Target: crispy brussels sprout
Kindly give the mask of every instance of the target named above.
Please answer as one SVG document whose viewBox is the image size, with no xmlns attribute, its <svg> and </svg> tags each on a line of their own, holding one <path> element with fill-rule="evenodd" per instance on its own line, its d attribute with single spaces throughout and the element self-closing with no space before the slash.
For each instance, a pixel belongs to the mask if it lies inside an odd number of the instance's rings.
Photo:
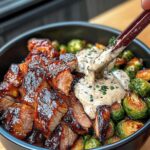
<svg viewBox="0 0 150 150">
<path fill-rule="evenodd" d="M 85 142 L 85 147 L 84 147 L 86 150 L 99 147 L 100 145 L 101 147 L 101 142 L 100 144 L 99 140 L 95 139 L 97 138 L 91 137 L 90 139 Z"/>
<path fill-rule="evenodd" d="M 147 116 L 148 108 L 146 104 L 137 94 L 133 93 L 129 93 L 124 99 L 123 102 L 123 106 L 128 116 L 133 119 L 141 119 L 146 117 Z"/>
<path fill-rule="evenodd" d="M 142 68 L 143 64 L 142 66 L 142 61 L 141 60 L 137 58 L 134 58 L 132 59 L 128 62 L 126 68 L 125 66 L 125 71 L 129 76 L 132 80 L 136 75 L 137 71 L 138 71 Z"/>
<path fill-rule="evenodd" d="M 74 144 L 71 149 L 72 150 L 83 150 L 84 148 L 84 142 L 82 137 L 80 137 Z"/>
<path fill-rule="evenodd" d="M 148 113 L 150 116 L 150 97 L 149 97 L 145 99 L 146 101 L 146 103 L 148 107 Z"/>
<path fill-rule="evenodd" d="M 142 97 L 149 96 L 150 94 L 150 83 L 142 79 L 136 78 L 132 80 L 131 81 L 129 85 L 130 89 L 134 91 L 136 93 L 142 96 Z"/>
<path fill-rule="evenodd" d="M 68 51 L 68 52 L 75 53 L 81 50 L 85 47 L 85 41 L 77 39 L 74 39 L 69 42 L 67 47 Z"/>
<path fill-rule="evenodd" d="M 126 61 L 130 61 L 134 56 L 133 53 L 129 50 L 127 50 L 122 53 L 122 59 L 123 57 Z"/>
<path fill-rule="evenodd" d="M 114 136 L 106 140 L 104 144 L 106 145 L 115 143 L 121 140 L 118 136 Z"/>
<path fill-rule="evenodd" d="M 141 70 L 136 74 L 136 78 L 140 78 L 147 81 L 150 81 L 150 69 L 143 69 L 145 70 Z"/>
<path fill-rule="evenodd" d="M 52 41 L 52 44 L 54 48 L 58 50 L 59 48 L 59 42 L 55 40 L 56 41 Z"/>
<path fill-rule="evenodd" d="M 115 126 L 112 120 L 110 120 L 108 128 L 106 134 L 106 139 L 107 139 L 113 136 L 115 131 Z"/>
<path fill-rule="evenodd" d="M 129 119 L 125 119 L 127 120 L 122 120 L 122 121 L 118 123 L 116 128 L 117 134 L 121 139 L 125 138 L 131 135 L 137 131 L 145 125 L 141 122 L 137 121 L 136 121 Z"/>
<path fill-rule="evenodd" d="M 111 107 L 111 118 L 115 121 L 117 122 L 118 121 L 122 120 L 124 118 L 125 114 L 124 110 L 121 104 L 116 102 L 117 103 L 113 103 Z"/>
</svg>

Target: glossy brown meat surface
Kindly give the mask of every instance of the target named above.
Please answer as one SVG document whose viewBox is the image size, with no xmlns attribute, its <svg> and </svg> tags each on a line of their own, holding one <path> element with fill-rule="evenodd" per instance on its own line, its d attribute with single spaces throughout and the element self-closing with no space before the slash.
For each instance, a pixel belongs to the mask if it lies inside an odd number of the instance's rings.
<svg viewBox="0 0 150 150">
<path fill-rule="evenodd" d="M 28 44 L 28 48 L 30 52 L 23 62 L 19 64 L 12 64 L 4 77 L 4 80 L 0 84 L 0 120 L 4 128 L 17 138 L 27 141 L 28 143 L 43 147 L 44 146 L 56 150 L 69 150 L 79 135 L 87 133 L 92 126 L 92 122 L 91 121 L 86 114 L 80 102 L 76 98 L 73 92 L 74 83 L 84 76 L 79 73 L 75 73 L 75 69 L 77 66 L 77 59 L 75 54 L 67 53 L 60 55 L 58 51 L 53 47 L 51 41 L 47 39 L 34 39 L 29 40 Z"/>
<path fill-rule="evenodd" d="M 31 144 L 33 144 L 37 146 L 42 146 L 43 148 L 44 144 L 45 138 L 41 132 L 35 129 L 33 129 L 32 133 L 27 137 L 26 141 Z"/>
<path fill-rule="evenodd" d="M 77 99 L 74 94 L 75 93 L 71 93 L 70 96 L 70 107 L 72 108 L 74 117 L 75 117 L 77 121 L 82 127 L 84 129 L 87 131 L 92 127 L 92 123 L 88 116 L 86 114 L 84 110 L 82 105 L 81 104 Z"/>
<path fill-rule="evenodd" d="M 35 128 L 38 128 L 36 129 L 41 130 L 45 137 L 49 137 L 50 135 L 56 127 L 60 122 L 62 117 L 64 116 L 68 109 L 66 103 L 59 97 L 58 97 L 57 93 L 53 90 L 51 89 L 45 88 L 38 91 L 38 95 L 36 99 L 37 104 L 36 109 L 35 124 Z"/>
<path fill-rule="evenodd" d="M 94 128 L 96 135 L 100 140 L 102 142 L 105 140 L 108 127 L 109 127 L 110 115 L 110 107 L 105 105 L 103 106 L 101 106 L 97 107 L 96 117 L 95 120 L 94 124 Z"/>
<path fill-rule="evenodd" d="M 5 81 L 4 81 L 0 83 L 0 96 L 4 96 L 5 95 L 10 96 L 16 98 L 18 95 L 18 88 L 9 83 Z"/>
<path fill-rule="evenodd" d="M 5 74 L 4 79 L 6 81 L 16 87 L 19 87 L 17 86 L 21 85 L 22 81 L 22 73 L 19 67 L 20 66 L 16 64 L 12 64 L 9 69 L 7 73 Z"/>
<path fill-rule="evenodd" d="M 40 39 L 32 38 L 34 39 L 30 39 L 28 42 L 28 48 L 31 53 L 36 54 L 41 54 L 41 53 L 49 58 L 51 58 L 59 56 L 59 54 L 54 48 L 52 45 L 53 44 L 49 41 L 51 40 L 45 39 Z"/>
<path fill-rule="evenodd" d="M 5 110 L 2 116 L 2 122 L 4 125 L 5 129 L 6 129 L 16 137 L 20 139 L 24 139 L 32 130 L 33 124 L 34 111 L 31 107 L 24 104 L 22 104 L 16 103 L 12 105 Z"/>
<path fill-rule="evenodd" d="M 77 59 L 75 55 L 76 54 L 69 53 L 65 53 L 67 54 L 63 54 L 59 56 L 59 59 L 66 63 L 67 67 L 68 65 L 69 67 L 72 71 L 77 67 Z"/>
<path fill-rule="evenodd" d="M 12 97 L 5 96 L 4 97 L 0 97 L 0 112 L 4 111 L 9 107 L 15 103 L 14 99 L 10 98 Z"/>
<path fill-rule="evenodd" d="M 76 118 L 74 116 L 72 108 L 69 108 L 68 112 L 66 113 L 63 119 L 63 120 L 75 133 L 80 134 L 85 134 L 87 131 L 84 129 L 83 128 L 78 122 Z"/>
<path fill-rule="evenodd" d="M 52 135 L 52 136 L 48 138 L 45 142 L 45 146 L 52 150 L 69 150 L 70 148 L 73 144 L 77 138 L 77 134 L 73 132 L 69 126 L 62 122 L 55 130 Z"/>
</svg>

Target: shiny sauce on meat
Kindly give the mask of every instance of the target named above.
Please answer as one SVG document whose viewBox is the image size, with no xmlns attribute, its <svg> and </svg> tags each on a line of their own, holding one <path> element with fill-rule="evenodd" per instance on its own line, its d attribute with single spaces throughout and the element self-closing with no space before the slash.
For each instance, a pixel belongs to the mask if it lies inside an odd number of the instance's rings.
<svg viewBox="0 0 150 150">
<path fill-rule="evenodd" d="M 105 72 L 102 78 L 100 78 L 100 73 L 96 73 L 97 69 L 101 69 L 102 65 L 103 62 L 97 61 L 102 59 L 103 61 L 102 50 L 98 49 L 94 47 L 90 49 L 86 49 L 78 53 L 77 54 L 78 66 L 77 70 L 80 72 L 85 74 L 85 77 L 80 79 L 76 84 L 74 87 L 74 91 L 77 98 L 79 99 L 83 106 L 85 111 L 91 119 L 95 119 L 96 110 L 97 106 L 107 105 L 111 105 L 115 102 L 119 102 L 119 104 L 124 97 L 126 93 L 126 90 L 128 90 L 129 78 L 127 74 L 123 71 L 121 70 L 117 70 L 113 72 Z M 115 56 L 111 56 L 109 57 L 113 57 Z"/>
</svg>

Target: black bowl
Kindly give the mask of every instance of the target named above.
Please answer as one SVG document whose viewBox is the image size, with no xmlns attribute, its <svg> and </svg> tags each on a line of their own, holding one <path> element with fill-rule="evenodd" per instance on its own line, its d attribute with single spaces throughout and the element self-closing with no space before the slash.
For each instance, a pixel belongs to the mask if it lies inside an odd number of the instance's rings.
<svg viewBox="0 0 150 150">
<path fill-rule="evenodd" d="M 91 24 L 83 22 L 66 22 L 62 23 L 59 23 L 43 26 L 32 30 L 26 33 L 22 34 L 5 45 L 0 49 L 0 66 L 1 74 L 0 79 L 2 80 L 4 74 L 5 74 L 9 67 L 11 63 L 17 63 L 21 62 L 27 55 L 28 53 L 27 47 L 27 43 L 28 39 L 35 37 L 40 38 L 49 38 L 53 40 L 57 40 L 61 42 L 65 42 L 69 40 L 74 38 L 78 38 L 86 40 L 90 42 L 99 42 L 105 45 L 109 44 L 108 43 L 108 40 L 113 36 L 117 36 L 120 32 L 114 29 L 107 27 L 104 26 Z M 99 148 L 97 148 L 97 150 L 120 149 L 138 149 L 142 145 L 146 138 L 147 138 L 150 126 L 150 119 L 146 122 L 145 126 L 134 134 L 125 139 L 113 144 L 104 146 Z M 19 149 L 42 150 L 46 150 L 43 148 L 31 145 L 16 138 L 9 134 L 6 130 L 1 127 L 0 128 L 0 132 L 1 136 L 0 138 L 3 143 L 7 148 L 12 150 L 15 149 L 15 150 Z M 143 58 L 146 67 L 150 67 L 150 51 L 148 47 L 138 40 L 134 40 L 127 49 L 131 49 L 134 52 L 137 57 Z"/>
</svg>

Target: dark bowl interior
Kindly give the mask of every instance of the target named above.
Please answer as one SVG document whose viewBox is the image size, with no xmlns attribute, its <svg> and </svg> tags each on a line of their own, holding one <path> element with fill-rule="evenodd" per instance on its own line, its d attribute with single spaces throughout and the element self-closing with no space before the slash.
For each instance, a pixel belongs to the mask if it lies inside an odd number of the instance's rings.
<svg viewBox="0 0 150 150">
<path fill-rule="evenodd" d="M 8 43 L 0 49 L 0 69 L 1 71 L 0 80 L 2 80 L 4 75 L 8 69 L 9 65 L 13 63 L 19 63 L 25 58 L 28 53 L 27 47 L 27 43 L 28 39 L 35 37 L 38 38 L 48 38 L 53 40 L 57 40 L 64 43 L 70 40 L 70 39 L 77 38 L 86 40 L 93 43 L 98 42 L 103 43 L 101 44 L 107 45 L 109 40 L 112 36 L 116 36 L 120 33 L 119 32 L 113 29 L 108 27 L 81 22 L 67 22 L 65 23 L 60 23 L 49 25 L 43 26 L 32 30 L 26 33 L 22 34 L 18 37 Z M 135 40 L 129 45 L 128 49 L 130 49 L 134 52 L 137 57 L 143 58 L 145 66 L 150 68 L 150 51 L 148 47 L 146 46 L 141 42 L 137 40 Z M 147 129 L 150 127 L 150 119 L 149 119 L 143 128 L 134 134 L 129 137 L 114 144 L 108 145 L 101 148 L 96 148 L 100 150 L 101 150 L 119 147 L 119 146 L 131 141 L 132 140 L 141 134 Z M 6 131 L 1 127 L 0 128 L 0 134 L 9 140 L 25 148 L 33 150 L 33 149 L 37 149 L 38 150 L 43 148 L 36 147 L 19 140 L 12 136 Z"/>
</svg>

